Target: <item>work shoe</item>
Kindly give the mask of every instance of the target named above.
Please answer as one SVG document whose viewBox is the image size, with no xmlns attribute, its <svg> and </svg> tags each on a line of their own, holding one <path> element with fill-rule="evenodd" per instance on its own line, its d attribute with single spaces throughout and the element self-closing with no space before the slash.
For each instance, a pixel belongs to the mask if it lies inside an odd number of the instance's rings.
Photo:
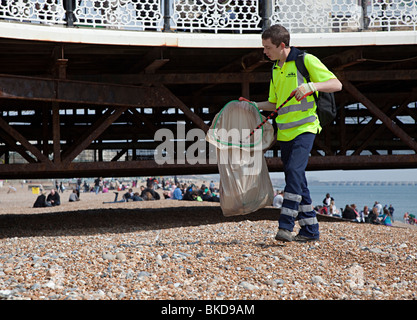
<svg viewBox="0 0 417 320">
<path fill-rule="evenodd" d="M 294 241 L 299 242 L 304 242 L 319 241 L 319 239 L 311 238 L 298 234 L 293 238 Z"/>
<path fill-rule="evenodd" d="M 289 242 L 293 241 L 293 237 L 292 233 L 288 230 L 284 229 L 279 229 L 275 237 L 276 240 L 281 241 Z"/>
</svg>

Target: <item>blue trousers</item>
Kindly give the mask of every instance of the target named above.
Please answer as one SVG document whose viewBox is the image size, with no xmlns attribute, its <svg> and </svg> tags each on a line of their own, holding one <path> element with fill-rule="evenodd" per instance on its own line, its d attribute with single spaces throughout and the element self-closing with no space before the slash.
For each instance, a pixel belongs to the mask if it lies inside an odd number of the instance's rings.
<svg viewBox="0 0 417 320">
<path fill-rule="evenodd" d="M 313 208 L 305 174 L 305 170 L 307 166 L 310 152 L 314 142 L 315 134 L 311 133 L 302 133 L 293 140 L 286 142 L 280 141 L 281 157 L 284 166 L 285 180 L 286 185 L 284 189 L 284 197 L 279 220 L 279 228 L 293 231 L 295 221 L 298 220 L 301 228 L 298 234 L 314 239 L 319 239 L 319 227 L 315 212 Z"/>
</svg>

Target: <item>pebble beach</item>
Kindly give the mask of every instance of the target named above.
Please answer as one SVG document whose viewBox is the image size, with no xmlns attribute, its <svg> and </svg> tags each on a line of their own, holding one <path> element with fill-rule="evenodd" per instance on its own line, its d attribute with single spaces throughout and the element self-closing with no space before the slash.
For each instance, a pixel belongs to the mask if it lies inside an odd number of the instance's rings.
<svg viewBox="0 0 417 320">
<path fill-rule="evenodd" d="M 393 227 L 346 222 L 319 216 L 321 241 L 305 243 L 283 243 L 275 240 L 279 210 L 269 207 L 244 216 L 224 217 L 218 203 L 169 200 L 111 203 L 114 193 L 81 193 L 81 201 L 68 203 L 69 191 L 60 194 L 62 203 L 59 207 L 33 208 L 36 197 L 26 186 L 18 187 L 16 193 L 7 193 L 8 187 L 0 188 L 0 300 L 415 300 L 417 296 L 417 229 L 397 221 Z M 294 234 L 299 230 L 297 224 Z"/>
</svg>

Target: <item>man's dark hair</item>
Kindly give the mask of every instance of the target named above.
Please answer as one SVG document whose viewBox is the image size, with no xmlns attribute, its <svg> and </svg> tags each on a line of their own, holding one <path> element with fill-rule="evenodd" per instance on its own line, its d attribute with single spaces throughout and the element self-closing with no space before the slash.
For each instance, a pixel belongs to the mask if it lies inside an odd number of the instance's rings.
<svg viewBox="0 0 417 320">
<path fill-rule="evenodd" d="M 290 39 L 290 35 L 287 29 L 281 25 L 274 25 L 266 29 L 262 34 L 262 38 L 263 40 L 270 39 L 272 43 L 278 47 L 282 42 L 284 43 L 286 47 L 289 47 Z"/>
</svg>

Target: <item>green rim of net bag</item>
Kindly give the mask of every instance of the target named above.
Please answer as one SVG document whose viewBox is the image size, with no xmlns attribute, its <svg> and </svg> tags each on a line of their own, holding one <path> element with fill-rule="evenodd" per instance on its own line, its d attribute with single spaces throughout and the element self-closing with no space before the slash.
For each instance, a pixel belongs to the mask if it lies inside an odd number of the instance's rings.
<svg viewBox="0 0 417 320">
<path fill-rule="evenodd" d="M 224 141 L 222 141 L 215 136 L 214 134 L 214 130 L 213 131 L 212 136 L 217 142 L 226 146 L 230 146 L 241 147 L 249 148 L 257 146 L 260 143 L 262 143 L 263 136 L 264 132 L 264 128 L 263 127 L 259 128 L 262 130 L 261 133 L 260 138 L 256 141 L 252 142 L 254 143 L 243 144 L 242 141 L 238 144 Z M 230 103 L 237 102 L 241 102 L 238 100 L 232 100 L 227 103 L 221 110 L 215 120 L 213 128 L 216 129 L 217 123 L 220 117 L 223 112 L 228 106 Z M 247 102 L 251 105 L 256 109 L 259 116 L 259 123 L 262 122 L 262 115 L 260 111 L 257 106 L 253 103 L 251 102 Z"/>
</svg>

